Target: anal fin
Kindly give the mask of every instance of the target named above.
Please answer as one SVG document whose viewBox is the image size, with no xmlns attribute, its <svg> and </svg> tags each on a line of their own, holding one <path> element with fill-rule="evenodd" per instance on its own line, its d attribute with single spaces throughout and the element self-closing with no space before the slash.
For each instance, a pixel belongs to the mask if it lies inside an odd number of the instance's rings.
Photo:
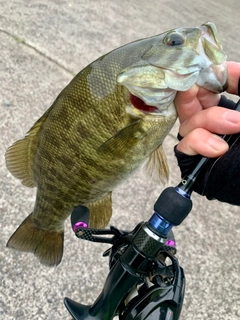
<svg viewBox="0 0 240 320">
<path fill-rule="evenodd" d="M 112 194 L 110 191 L 105 197 L 92 203 L 88 204 L 87 205 L 90 211 L 90 221 L 89 226 L 92 228 L 104 228 L 109 222 L 111 218 L 112 214 Z"/>
</svg>

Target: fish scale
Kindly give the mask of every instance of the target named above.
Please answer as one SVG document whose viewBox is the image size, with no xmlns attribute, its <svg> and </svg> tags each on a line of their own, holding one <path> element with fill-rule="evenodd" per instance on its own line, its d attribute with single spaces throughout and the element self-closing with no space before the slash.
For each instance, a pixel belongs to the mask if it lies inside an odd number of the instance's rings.
<svg viewBox="0 0 240 320">
<path fill-rule="evenodd" d="M 177 91 L 185 91 L 194 84 L 199 84 L 216 92 L 223 90 L 227 80 L 226 57 L 219 42 L 216 28 L 211 22 L 202 26 L 194 28 L 178 28 L 156 36 L 136 41 L 116 49 L 94 61 L 80 72 L 58 96 L 52 105 L 32 127 L 24 138 L 11 145 L 6 152 L 6 164 L 10 172 L 24 184 L 29 187 L 37 187 L 36 201 L 33 211 L 22 223 L 10 238 L 7 246 L 17 250 L 33 252 L 43 264 L 50 266 L 60 263 L 63 252 L 64 222 L 76 206 L 81 205 L 89 206 L 90 211 L 90 227 L 103 228 L 108 224 L 112 214 L 112 206 L 111 195 L 113 190 L 133 173 L 146 161 L 146 167 L 151 177 L 160 182 L 166 180 L 168 172 L 166 159 L 162 147 L 162 143 L 174 124 L 177 116 L 173 101 Z"/>
</svg>

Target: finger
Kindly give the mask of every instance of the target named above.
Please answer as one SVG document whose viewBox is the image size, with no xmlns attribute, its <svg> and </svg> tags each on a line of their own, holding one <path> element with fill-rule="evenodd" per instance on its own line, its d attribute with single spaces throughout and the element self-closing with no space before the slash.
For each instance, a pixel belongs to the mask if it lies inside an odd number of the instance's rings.
<svg viewBox="0 0 240 320">
<path fill-rule="evenodd" d="M 178 114 L 180 122 L 181 123 L 194 114 L 202 110 L 203 109 L 218 105 L 220 99 L 220 95 L 209 91 L 207 89 L 193 85 L 188 91 L 184 92 L 178 92 L 175 99 L 175 104 Z"/>
<path fill-rule="evenodd" d="M 236 94 L 237 96 L 238 92 L 239 88 L 238 89 L 240 77 L 240 63 L 235 62 L 231 61 L 229 62 L 227 62 L 228 70 L 228 85 L 227 92 L 231 93 L 232 94 Z"/>
<path fill-rule="evenodd" d="M 213 133 L 220 134 L 231 134 L 240 132 L 240 112 L 219 107 L 211 107 L 213 108 L 206 109 L 193 115 L 193 116 L 185 120 L 181 125 L 179 129 L 179 134 L 183 137 L 187 135 L 190 132 L 197 128 L 203 128 Z"/>
<path fill-rule="evenodd" d="M 174 101 L 177 110 L 180 123 L 195 113 L 200 111 L 202 108 L 198 99 L 197 100 L 197 96 L 199 89 L 198 85 L 193 85 L 188 91 L 182 92 L 178 92 Z"/>
<path fill-rule="evenodd" d="M 216 135 L 211 133 L 203 128 L 198 128 L 192 131 L 181 140 L 177 146 L 177 150 L 182 152 L 188 155 L 193 155 L 200 154 L 206 157 L 213 158 L 218 157 L 222 155 L 227 151 L 229 147 L 227 143 L 223 139 Z"/>
</svg>

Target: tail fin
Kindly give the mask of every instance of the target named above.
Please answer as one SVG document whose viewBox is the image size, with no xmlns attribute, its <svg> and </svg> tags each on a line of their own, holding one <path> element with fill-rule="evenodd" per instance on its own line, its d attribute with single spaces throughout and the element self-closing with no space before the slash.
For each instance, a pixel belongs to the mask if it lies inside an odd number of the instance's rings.
<svg viewBox="0 0 240 320">
<path fill-rule="evenodd" d="M 32 252 L 39 259 L 41 263 L 47 266 L 53 266 L 58 265 L 61 261 L 63 253 L 64 232 L 60 232 L 48 231 L 38 228 L 32 219 L 32 214 L 30 214 L 22 223 L 9 239 L 6 247 L 12 248 L 19 251 Z"/>
</svg>

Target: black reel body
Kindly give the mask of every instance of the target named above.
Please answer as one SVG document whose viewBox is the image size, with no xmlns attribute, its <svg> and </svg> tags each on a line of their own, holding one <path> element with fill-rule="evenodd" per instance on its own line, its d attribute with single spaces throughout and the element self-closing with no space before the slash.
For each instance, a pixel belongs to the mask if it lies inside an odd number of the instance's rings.
<svg viewBox="0 0 240 320">
<path fill-rule="evenodd" d="M 148 258 L 136 249 L 137 255 L 135 249 L 134 240 L 142 230 L 145 224 L 140 222 L 132 232 L 121 231 L 113 227 L 108 230 L 99 230 L 82 227 L 75 229 L 76 236 L 82 239 L 98 242 L 105 242 L 112 244 L 111 248 L 104 252 L 103 256 L 109 256 L 109 267 L 110 271 L 105 283 L 103 290 L 93 305 L 89 306 L 83 305 L 67 298 L 64 301 L 67 309 L 75 320 L 110 320 L 117 316 L 121 320 L 142 319 L 178 320 L 180 314 L 184 297 L 185 285 L 185 279 L 183 270 L 179 265 L 177 258 L 173 255 L 176 253 L 175 240 L 172 231 L 169 232 L 165 240 L 165 244 L 159 252 L 157 257 L 153 259 Z M 128 262 L 129 250 L 132 257 L 135 254 L 137 262 L 133 268 L 134 261 Z M 76 211 L 81 212 L 81 208 L 77 207 L 72 217 L 77 217 Z M 144 267 L 141 267 L 141 262 Z"/>
<path fill-rule="evenodd" d="M 162 270 L 152 278 L 150 284 L 148 277 L 143 285 L 138 288 L 137 295 L 128 301 L 125 300 L 124 304 L 120 307 L 118 316 L 120 320 L 154 320 L 158 319 L 163 320 L 175 320 L 179 319 L 184 298 L 185 288 L 185 277 L 183 269 L 179 265 L 176 257 L 169 255 L 172 265 L 167 266 L 160 262 L 155 262 L 156 269 Z"/>
<path fill-rule="evenodd" d="M 175 320 L 179 319 L 185 292 L 185 278 L 183 269 L 179 265 L 177 258 L 173 255 L 176 253 L 176 247 L 172 245 L 165 245 L 159 254 L 156 260 L 149 262 L 148 272 L 146 275 L 142 274 L 142 280 L 129 294 L 120 305 L 117 314 L 120 320 L 142 320 L 146 319 Z M 110 269 L 121 257 L 126 250 L 134 235 L 143 223 L 139 223 L 134 230 L 121 238 L 108 250 L 104 254 L 104 256 L 109 255 L 109 265 Z M 176 244 L 172 230 L 168 233 L 166 244 Z M 169 264 L 165 264 L 168 260 Z"/>
</svg>

